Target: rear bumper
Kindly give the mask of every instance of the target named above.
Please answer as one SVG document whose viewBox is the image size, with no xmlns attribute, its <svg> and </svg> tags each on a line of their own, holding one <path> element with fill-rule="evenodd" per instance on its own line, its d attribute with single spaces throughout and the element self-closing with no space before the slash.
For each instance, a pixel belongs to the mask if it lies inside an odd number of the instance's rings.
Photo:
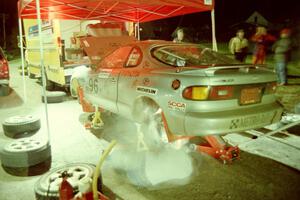
<svg viewBox="0 0 300 200">
<path fill-rule="evenodd" d="M 267 125 L 277 122 L 281 119 L 283 108 L 276 102 L 269 105 L 263 105 L 258 107 L 246 108 L 241 110 L 231 111 L 218 112 L 198 113 L 187 113 L 185 117 L 185 129 L 186 135 L 197 135 L 204 136 L 202 135 L 223 134 L 235 132 L 238 132 L 251 129 L 260 128 Z"/>
</svg>

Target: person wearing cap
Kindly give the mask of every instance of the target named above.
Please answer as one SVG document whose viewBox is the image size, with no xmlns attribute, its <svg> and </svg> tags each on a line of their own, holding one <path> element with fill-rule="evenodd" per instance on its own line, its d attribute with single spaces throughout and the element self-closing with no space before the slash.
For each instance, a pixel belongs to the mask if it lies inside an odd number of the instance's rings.
<svg viewBox="0 0 300 200">
<path fill-rule="evenodd" d="M 285 85 L 286 83 L 286 72 L 287 64 L 289 60 L 289 57 L 291 49 L 291 41 L 290 36 L 291 32 L 290 29 L 284 28 L 286 29 L 281 30 L 280 34 L 280 38 L 275 42 L 272 48 L 272 49 L 274 52 L 274 58 L 276 65 L 276 71 L 278 79 L 278 84 L 281 85 Z"/>
<path fill-rule="evenodd" d="M 231 39 L 229 43 L 229 48 L 230 52 L 234 55 L 235 59 L 241 62 L 245 62 L 246 56 L 247 56 L 248 48 L 248 41 L 245 37 L 244 39 L 244 31 L 241 29 L 236 32 L 236 36 L 232 38 Z"/>
</svg>

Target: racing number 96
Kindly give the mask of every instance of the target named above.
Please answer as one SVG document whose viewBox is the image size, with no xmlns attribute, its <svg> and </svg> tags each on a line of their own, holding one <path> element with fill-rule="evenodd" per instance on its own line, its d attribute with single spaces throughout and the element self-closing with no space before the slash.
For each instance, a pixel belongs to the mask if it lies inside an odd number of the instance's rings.
<svg viewBox="0 0 300 200">
<path fill-rule="evenodd" d="M 89 82 L 88 86 L 89 84 L 89 89 L 91 92 L 98 93 L 99 89 L 98 80 L 97 78 L 91 78 L 90 77 Z"/>
</svg>

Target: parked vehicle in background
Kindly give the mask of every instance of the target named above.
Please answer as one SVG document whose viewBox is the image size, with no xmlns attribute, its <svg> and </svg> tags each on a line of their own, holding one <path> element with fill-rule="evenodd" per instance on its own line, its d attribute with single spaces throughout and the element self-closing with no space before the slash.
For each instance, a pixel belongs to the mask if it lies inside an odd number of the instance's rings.
<svg viewBox="0 0 300 200">
<path fill-rule="evenodd" d="M 80 74 L 78 83 L 80 92 L 81 105 L 86 105 L 85 101 L 93 105 L 120 115 L 134 121 L 143 123 L 153 116 L 161 138 L 169 138 L 169 134 L 195 136 L 217 135 L 259 128 L 277 122 L 281 119 L 282 108 L 274 96 L 276 85 L 276 75 L 270 70 L 261 66 L 241 63 L 196 44 L 177 44 L 165 41 L 137 41 L 117 47 L 102 59 L 98 65 Z M 92 38 L 85 38 L 83 42 L 87 50 L 99 46 Z"/>
<path fill-rule="evenodd" d="M 42 20 L 42 27 L 43 49 L 46 83 L 46 89 L 51 90 L 55 84 L 69 89 L 70 79 L 74 68 L 83 65 L 89 65 L 89 61 L 85 56 L 84 52 L 80 45 L 79 38 L 85 36 L 99 32 L 98 29 L 105 29 L 105 34 L 118 36 L 123 34 L 123 30 L 120 24 L 113 24 L 111 27 L 108 22 L 104 26 L 98 25 L 100 20 Z M 25 57 L 26 65 L 28 68 L 29 77 L 33 78 L 37 78 L 41 77 L 40 50 L 38 28 L 37 21 L 34 19 L 24 19 L 23 21 L 25 33 L 26 46 Z"/>
<path fill-rule="evenodd" d="M 9 77 L 10 79 L 9 72 L 9 65 L 5 55 L 1 47 L 0 48 L 0 96 L 4 96 L 8 95 L 10 90 L 9 85 Z"/>
</svg>

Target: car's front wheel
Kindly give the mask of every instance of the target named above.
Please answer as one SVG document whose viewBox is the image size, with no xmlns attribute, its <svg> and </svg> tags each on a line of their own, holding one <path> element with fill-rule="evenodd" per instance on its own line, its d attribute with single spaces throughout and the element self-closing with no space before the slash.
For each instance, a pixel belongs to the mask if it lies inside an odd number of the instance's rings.
<svg viewBox="0 0 300 200">
<path fill-rule="evenodd" d="M 70 87 L 70 92 L 72 97 L 74 98 L 78 98 L 78 92 L 77 90 L 79 86 L 78 80 L 75 78 L 71 80 Z"/>
</svg>

